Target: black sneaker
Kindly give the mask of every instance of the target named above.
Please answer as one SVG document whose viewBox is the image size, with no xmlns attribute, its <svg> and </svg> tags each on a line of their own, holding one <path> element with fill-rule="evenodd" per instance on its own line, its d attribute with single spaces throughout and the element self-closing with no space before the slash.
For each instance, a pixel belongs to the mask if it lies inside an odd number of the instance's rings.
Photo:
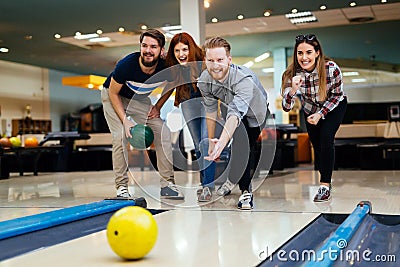
<svg viewBox="0 0 400 267">
<path fill-rule="evenodd" d="M 161 188 L 160 193 L 161 197 L 164 198 L 170 199 L 181 200 L 185 198 L 176 185 L 171 182 L 166 186 Z"/>
<path fill-rule="evenodd" d="M 243 191 L 242 195 L 240 197 L 237 205 L 238 209 L 245 210 L 249 210 L 253 209 L 253 194 L 248 192 L 249 191 Z"/>
</svg>

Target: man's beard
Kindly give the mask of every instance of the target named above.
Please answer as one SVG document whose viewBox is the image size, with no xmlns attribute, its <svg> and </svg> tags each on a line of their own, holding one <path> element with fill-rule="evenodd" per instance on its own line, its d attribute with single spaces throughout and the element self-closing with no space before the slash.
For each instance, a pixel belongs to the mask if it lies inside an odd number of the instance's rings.
<svg viewBox="0 0 400 267">
<path fill-rule="evenodd" d="M 155 66 L 158 62 L 159 58 L 158 57 L 153 60 L 149 62 L 145 62 L 143 57 L 141 57 L 141 63 L 146 67 L 151 67 Z"/>
</svg>

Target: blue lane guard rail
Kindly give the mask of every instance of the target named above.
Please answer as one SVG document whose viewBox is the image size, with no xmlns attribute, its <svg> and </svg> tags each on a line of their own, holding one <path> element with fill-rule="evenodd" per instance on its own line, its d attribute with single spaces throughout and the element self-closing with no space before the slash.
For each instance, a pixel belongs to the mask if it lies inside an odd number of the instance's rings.
<svg viewBox="0 0 400 267">
<path fill-rule="evenodd" d="M 137 203 L 133 200 L 102 200 L 104 201 L 95 202 L 48 212 L 14 219 L 0 222 L 0 240 L 31 232 L 74 221 L 110 212 L 115 211 L 127 206 L 133 206 Z"/>
<path fill-rule="evenodd" d="M 354 234 L 357 230 L 367 214 L 371 212 L 371 203 L 367 201 L 361 201 L 355 209 L 337 229 L 328 239 L 322 246 L 319 250 L 315 252 L 315 258 L 302 265 L 308 267 L 317 267 L 324 266 L 328 267 L 334 264 L 335 260 L 339 259 L 339 254 L 347 245 L 351 239 Z"/>
</svg>

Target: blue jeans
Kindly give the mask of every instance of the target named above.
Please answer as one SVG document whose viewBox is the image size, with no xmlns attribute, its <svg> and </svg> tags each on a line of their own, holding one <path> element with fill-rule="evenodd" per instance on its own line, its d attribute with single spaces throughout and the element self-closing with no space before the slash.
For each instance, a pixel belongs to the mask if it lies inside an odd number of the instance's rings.
<svg viewBox="0 0 400 267">
<path fill-rule="evenodd" d="M 200 179 L 202 186 L 206 186 L 214 189 L 214 180 L 216 165 L 214 161 L 210 161 L 204 160 L 204 155 L 208 155 L 208 133 L 207 128 L 204 108 L 201 102 L 201 97 L 200 97 L 187 100 L 181 103 L 181 107 L 184 118 L 187 126 L 192 137 L 195 148 L 195 153 L 199 164 L 200 170 Z"/>
</svg>

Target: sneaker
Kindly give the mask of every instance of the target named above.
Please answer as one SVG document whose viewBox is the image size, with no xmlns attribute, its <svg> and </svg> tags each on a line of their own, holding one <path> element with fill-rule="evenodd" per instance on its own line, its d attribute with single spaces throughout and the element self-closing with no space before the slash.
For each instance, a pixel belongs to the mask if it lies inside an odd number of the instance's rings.
<svg viewBox="0 0 400 267">
<path fill-rule="evenodd" d="M 248 192 L 249 191 L 244 191 L 240 197 L 237 205 L 238 209 L 245 210 L 249 210 L 253 209 L 253 194 Z"/>
<path fill-rule="evenodd" d="M 314 202 L 322 202 L 329 201 L 331 198 L 331 185 L 328 186 L 330 187 L 324 186 L 326 185 L 321 185 L 319 188 L 317 193 L 314 198 Z"/>
<path fill-rule="evenodd" d="M 201 185 L 199 185 L 198 189 L 196 191 L 197 197 L 199 197 L 203 191 L 203 186 Z"/>
<path fill-rule="evenodd" d="M 212 195 L 211 191 L 209 187 L 205 186 L 205 188 L 204 186 L 201 193 L 198 197 L 198 201 L 201 202 L 207 202 L 211 201 L 212 197 Z"/>
<path fill-rule="evenodd" d="M 169 182 L 168 186 L 162 187 L 160 191 L 160 194 L 162 198 L 174 199 L 179 200 L 184 199 L 184 197 L 176 185 L 171 182 Z"/>
<path fill-rule="evenodd" d="M 131 198 L 132 196 L 129 191 L 128 188 L 129 187 L 123 186 L 119 186 L 117 190 L 117 197 L 122 198 Z"/>
<path fill-rule="evenodd" d="M 231 183 L 228 179 L 226 182 L 219 187 L 217 191 L 217 195 L 221 196 L 225 196 L 230 194 L 232 189 L 234 188 L 235 184 Z"/>
</svg>

